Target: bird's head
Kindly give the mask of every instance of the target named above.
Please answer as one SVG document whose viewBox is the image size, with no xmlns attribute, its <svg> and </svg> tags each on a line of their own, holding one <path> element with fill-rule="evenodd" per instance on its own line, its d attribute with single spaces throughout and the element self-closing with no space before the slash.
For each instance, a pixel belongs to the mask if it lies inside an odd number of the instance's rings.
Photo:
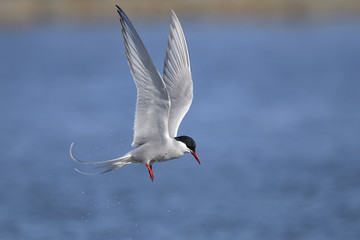
<svg viewBox="0 0 360 240">
<path fill-rule="evenodd" d="M 196 144 L 194 140 L 190 137 L 186 136 L 178 136 L 180 137 L 175 137 L 176 140 L 184 143 L 186 146 L 188 150 L 195 158 L 200 165 L 200 161 L 197 155 L 196 150 Z"/>
</svg>

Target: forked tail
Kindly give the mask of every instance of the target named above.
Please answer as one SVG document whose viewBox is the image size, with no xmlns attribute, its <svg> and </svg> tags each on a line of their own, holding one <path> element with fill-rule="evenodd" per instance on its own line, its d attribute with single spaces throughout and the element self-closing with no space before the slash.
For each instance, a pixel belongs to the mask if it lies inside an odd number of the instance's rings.
<svg viewBox="0 0 360 240">
<path fill-rule="evenodd" d="M 73 155 L 72 150 L 74 143 L 72 143 L 70 147 L 70 155 L 73 160 L 79 163 L 86 165 L 99 165 L 95 168 L 99 168 L 104 170 L 99 173 L 104 173 L 112 171 L 122 167 L 128 164 L 132 163 L 131 155 L 129 153 L 124 156 L 110 160 L 105 161 L 93 162 L 88 162 L 82 161 L 78 159 Z M 81 171 L 76 168 L 75 169 L 76 171 L 80 173 L 88 175 L 92 175 L 92 173 L 86 173 Z"/>
</svg>

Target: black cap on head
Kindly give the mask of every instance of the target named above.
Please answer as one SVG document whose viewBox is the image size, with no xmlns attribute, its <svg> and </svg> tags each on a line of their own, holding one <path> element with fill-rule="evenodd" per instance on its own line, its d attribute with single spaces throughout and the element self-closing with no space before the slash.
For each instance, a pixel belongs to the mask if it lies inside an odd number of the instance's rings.
<svg viewBox="0 0 360 240">
<path fill-rule="evenodd" d="M 175 137 L 176 140 L 179 141 L 183 142 L 189 149 L 195 153 L 196 151 L 196 144 L 194 140 L 190 137 L 186 136 L 178 136 L 180 137 Z"/>
</svg>

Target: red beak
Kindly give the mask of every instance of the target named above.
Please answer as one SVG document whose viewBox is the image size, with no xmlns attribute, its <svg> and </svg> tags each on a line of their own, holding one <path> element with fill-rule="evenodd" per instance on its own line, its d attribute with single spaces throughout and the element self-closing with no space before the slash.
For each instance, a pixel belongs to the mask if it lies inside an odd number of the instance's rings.
<svg viewBox="0 0 360 240">
<path fill-rule="evenodd" d="M 199 164 L 201 164 L 199 159 L 196 153 L 191 151 L 190 153 L 194 156 Z"/>
</svg>

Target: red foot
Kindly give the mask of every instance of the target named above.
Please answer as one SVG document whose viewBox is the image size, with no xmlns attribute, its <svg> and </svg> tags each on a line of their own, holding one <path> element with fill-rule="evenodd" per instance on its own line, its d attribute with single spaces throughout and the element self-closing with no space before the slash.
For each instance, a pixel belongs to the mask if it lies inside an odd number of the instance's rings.
<svg viewBox="0 0 360 240">
<path fill-rule="evenodd" d="M 149 164 L 146 164 L 146 166 L 149 172 L 151 180 L 153 181 L 154 177 L 152 169 L 152 165 L 151 164 L 149 168 Z"/>
</svg>

